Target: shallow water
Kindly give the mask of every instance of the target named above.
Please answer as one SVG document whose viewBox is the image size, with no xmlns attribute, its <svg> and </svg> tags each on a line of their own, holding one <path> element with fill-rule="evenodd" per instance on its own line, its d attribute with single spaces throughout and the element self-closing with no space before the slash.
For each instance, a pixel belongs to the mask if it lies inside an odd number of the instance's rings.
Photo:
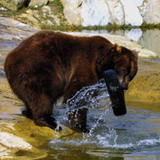
<svg viewBox="0 0 160 160">
<path fill-rule="evenodd" d="M 160 109 L 158 104 L 154 104 L 134 103 L 127 102 L 127 114 L 123 116 L 117 117 L 114 116 L 111 107 L 108 105 L 109 101 L 108 97 L 107 90 L 102 80 L 99 83 L 93 86 L 81 90 L 71 101 L 74 99 L 74 104 L 80 98 L 84 96 L 88 96 L 93 94 L 92 90 L 100 92 L 95 98 L 87 98 L 85 102 L 89 108 L 88 119 L 88 125 L 90 129 L 90 133 L 81 133 L 75 132 L 74 134 L 63 137 L 59 139 L 56 138 L 48 139 L 45 136 L 43 139 L 43 143 L 39 147 L 40 151 L 47 152 L 46 160 L 52 159 L 59 160 L 59 159 L 72 160 L 110 159 L 124 159 L 128 160 L 133 159 L 147 159 L 156 160 L 160 159 Z M 0 120 L 3 121 L 9 120 L 13 122 L 15 117 L 21 119 L 20 109 L 24 107 L 22 103 L 18 100 L 6 86 L 7 84 L 6 79 L 4 74 L 1 74 L 0 81 L 1 86 L 0 95 L 1 106 L 0 107 Z M 57 120 L 63 125 L 68 126 L 68 123 L 66 114 L 67 110 L 62 106 L 56 106 L 54 114 Z M 16 155 L 17 158 L 22 156 L 27 158 L 28 153 L 23 151 L 19 151 Z M 22 120 L 27 122 L 27 117 Z M 1 73 L 4 71 L 1 68 Z M 61 101 L 57 104 L 60 105 Z"/>
<path fill-rule="evenodd" d="M 153 29 L 143 29 L 143 30 L 139 28 L 132 28 L 134 29 L 126 30 L 121 29 L 115 30 L 94 30 L 96 31 L 92 30 L 91 31 L 85 30 L 84 30 L 81 32 L 88 33 L 97 33 L 101 34 L 108 33 L 114 35 L 119 35 L 128 37 L 128 38 L 133 40 L 137 42 L 145 48 L 150 50 L 154 52 L 160 57 L 160 49 L 159 45 L 160 37 L 160 29 L 157 28 Z"/>
<path fill-rule="evenodd" d="M 77 103 L 88 105 L 86 106 L 90 108 L 88 115 L 88 125 L 91 131 L 87 134 L 75 132 L 60 138 L 48 138 L 44 135 L 36 136 L 29 132 L 30 127 L 23 129 L 28 131 L 26 131 L 23 136 L 29 137 L 37 140 L 40 145 L 36 144 L 35 142 L 31 144 L 40 150 L 36 152 L 45 152 L 46 154 L 45 158 L 41 158 L 42 159 L 49 160 L 53 159 L 58 160 L 64 159 L 65 160 L 101 160 L 99 159 L 122 160 L 144 159 L 156 160 L 160 159 L 160 104 L 154 104 L 133 102 L 127 102 L 127 114 L 119 117 L 114 116 L 111 108 L 109 105 L 109 100 L 105 84 L 102 82 L 93 86 L 85 88 L 85 90 L 78 93 L 77 96 L 69 101 L 72 105 L 72 109 L 74 109 Z M 21 116 L 21 110 L 24 106 L 22 102 L 16 98 L 9 88 L 5 76 L 3 69 L 3 65 L 6 55 L 13 47 L 20 42 L 4 42 L 0 44 L 0 54 L 1 52 L 0 61 L 0 122 L 14 122 L 14 125 L 22 122 L 28 125 L 28 119 Z M 68 110 L 61 106 L 61 99 L 55 109 L 54 115 L 61 124 L 68 126 L 68 123 L 66 114 Z M 26 159 L 30 156 L 31 152 L 17 149 L 14 155 L 16 159 L 20 158 Z M 38 159 L 38 153 L 31 153 L 33 154 L 31 159 Z M 39 127 L 38 132 L 43 132 L 43 128 Z M 92 93 L 94 96 L 96 91 L 96 98 L 91 98 Z M 81 97 L 85 98 L 81 102 Z M 0 154 L 2 150 L 0 144 Z M 34 128 L 37 127 L 32 124 Z"/>
<path fill-rule="evenodd" d="M 48 147 L 51 152 L 55 152 L 59 153 L 57 158 L 57 154 L 50 156 L 58 159 L 64 157 L 71 159 L 105 159 L 107 158 L 112 159 L 116 158 L 123 159 L 156 159 L 160 159 L 160 110 L 159 105 L 151 104 L 127 103 L 127 108 L 128 112 L 125 116 L 117 117 L 114 116 L 111 108 L 105 100 L 108 96 L 107 91 L 103 88 L 105 84 L 101 82 L 93 86 L 85 88 L 85 92 L 83 89 L 78 93 L 79 97 L 75 95 L 74 102 L 78 99 L 84 96 L 85 97 L 91 91 L 96 88 L 100 89 L 101 96 L 92 99 L 88 98 L 85 102 L 89 102 L 90 103 L 86 106 L 90 108 L 88 116 L 88 125 L 91 131 L 87 134 L 80 133 L 71 137 L 55 140 L 50 140 Z M 94 107 L 91 106 L 93 100 L 95 102 Z"/>
</svg>

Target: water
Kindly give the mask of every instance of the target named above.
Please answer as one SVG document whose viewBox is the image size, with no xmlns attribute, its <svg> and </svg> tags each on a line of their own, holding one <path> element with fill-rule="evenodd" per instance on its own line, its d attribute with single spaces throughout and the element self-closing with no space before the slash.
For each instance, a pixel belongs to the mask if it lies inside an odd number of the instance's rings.
<svg viewBox="0 0 160 160">
<path fill-rule="evenodd" d="M 72 106 L 71 110 L 75 110 L 77 105 L 89 108 L 87 124 L 90 129 L 90 133 L 84 133 L 76 132 L 59 137 L 57 132 L 57 137 L 53 138 L 48 136 L 52 131 L 48 131 L 44 133 L 44 128 L 40 127 L 36 128 L 32 121 L 26 118 L 21 116 L 21 109 L 25 106 L 14 95 L 8 86 L 3 67 L 4 60 L 8 51 L 19 42 L 7 42 L 3 41 L 0 52 L 1 53 L 0 62 L 0 123 L 4 121 L 6 126 L 0 126 L 0 130 L 3 127 L 8 132 L 12 132 L 25 140 L 37 149 L 32 151 L 17 149 L 19 148 L 6 148 L 11 150 L 10 155 L 17 159 L 33 159 L 56 160 L 100 160 L 104 159 L 115 160 L 160 160 L 160 108 L 159 104 L 154 104 L 134 102 L 126 102 L 127 108 L 127 114 L 119 117 L 115 117 L 110 106 L 109 96 L 105 84 L 102 80 L 98 83 L 90 87 L 86 87 L 77 93 L 73 98 L 69 100 L 66 109 L 61 104 L 61 98 L 58 102 L 58 106 L 54 108 L 54 115 L 59 123 L 65 126 L 69 126 L 66 114 L 68 111 L 68 105 Z M 147 38 L 147 36 L 141 35 L 139 41 L 144 37 L 145 41 L 144 45 L 150 46 L 150 41 L 155 41 L 159 30 L 151 34 L 152 39 Z M 160 47 L 155 48 L 154 46 L 159 42 L 158 38 L 154 45 L 152 42 L 151 50 L 156 49 L 160 54 Z M 4 146 L 0 145 L 0 156 L 2 155 Z M 146 30 L 147 35 L 149 36 L 151 32 Z M 46 153 L 40 158 L 41 153 Z M 18 129 L 15 127 L 18 126 Z"/>
<path fill-rule="evenodd" d="M 96 123 L 96 127 L 88 134 L 79 135 L 57 140 L 50 140 L 49 147 L 57 152 L 65 150 L 66 152 L 59 155 L 59 158 L 65 156 L 69 157 L 78 151 L 83 152 L 79 159 L 83 158 L 84 159 L 96 159 L 114 158 L 119 157 L 122 159 L 142 158 L 143 159 L 159 159 L 160 157 L 160 119 L 159 121 L 160 116 L 159 112 L 153 111 L 145 110 L 145 104 L 143 108 L 139 107 L 142 105 L 136 105 L 132 104 L 132 107 L 128 106 L 128 114 L 122 117 L 115 117 L 111 111 L 105 113 L 103 107 L 99 112 L 92 110 L 89 115 L 88 121 L 89 125 L 93 127 Z M 56 155 L 53 155 L 54 159 Z M 87 158 L 84 157 L 87 156 Z"/>
<path fill-rule="evenodd" d="M 68 101 L 68 103 L 73 105 L 71 109 L 76 109 L 75 104 L 82 104 L 82 99 L 84 103 L 83 104 L 87 104 L 87 108 L 90 108 L 90 111 L 88 115 L 88 124 L 90 128 L 90 132 L 87 134 L 80 134 L 62 139 L 51 140 L 49 143 L 49 148 L 59 152 L 60 151 L 65 151 L 57 157 L 57 155 L 53 155 L 54 158 L 62 158 L 63 156 L 70 157 L 74 153 L 83 151 L 83 152 L 79 159 L 83 158 L 83 159 L 93 158 L 97 159 L 113 157 L 119 157 L 127 159 L 133 158 L 137 157 L 142 158 L 155 159 L 160 158 L 160 116 L 158 106 L 155 105 L 155 111 L 145 110 L 146 104 L 131 104 L 129 103 L 127 108 L 128 112 L 125 116 L 121 117 L 115 117 L 112 112 L 112 111 L 107 102 L 103 102 L 108 98 L 108 94 L 103 79 L 98 83 L 90 87 L 86 87 L 80 90 L 73 98 Z M 94 94 L 98 90 L 101 95 L 93 98 L 89 96 Z M 65 117 L 62 123 L 65 123 L 66 119 Z M 87 158 L 83 155 L 88 155 Z M 93 100 L 94 104 L 92 105 Z M 82 107 L 86 107 L 85 105 Z M 61 113 L 59 116 L 61 117 Z"/>
<path fill-rule="evenodd" d="M 75 95 L 76 96 L 67 102 L 72 102 L 73 105 L 80 102 L 81 97 L 84 97 L 86 105 L 89 109 L 87 126 L 88 125 L 90 129 L 90 133 L 80 133 L 76 132 L 71 135 L 67 135 L 59 139 L 55 138 L 49 139 L 43 136 L 43 143 L 37 147 L 40 151 L 47 153 L 46 158 L 42 158 L 48 160 L 52 159 L 59 160 L 63 159 L 68 160 L 78 160 L 117 159 L 123 159 L 127 160 L 134 159 L 147 159 L 156 160 L 160 159 L 160 109 L 158 104 L 133 103 L 127 102 L 127 114 L 119 117 L 115 117 L 109 104 L 109 100 L 107 90 L 105 84 L 103 80 L 96 84 L 90 87 L 85 87 Z M 0 112 L 1 112 L 0 117 L 1 121 L 15 121 L 15 117 L 24 122 L 24 123 L 28 123 L 26 118 L 21 119 L 22 117 L 20 111 L 24 106 L 12 93 L 9 88 L 3 87 L 7 84 L 5 76 L 3 73 L 3 69 L 1 69 L 0 81 L 1 85 L 0 94 L 1 103 Z M 54 110 L 54 114 L 57 120 L 63 125 L 68 126 L 68 123 L 66 114 L 67 110 L 62 106 L 57 106 Z M 19 151 L 17 154 L 17 158 L 22 156 L 27 158 L 29 155 L 27 151 Z M 42 141 L 42 137 L 34 137 L 38 141 Z M 91 95 L 96 94 L 95 98 L 91 98 Z M 42 131 L 41 126 L 39 131 L 43 132 Z M 27 132 L 27 135 L 33 135 Z M 61 100 L 57 103 L 60 104 Z M 34 142 L 32 145 L 35 146 Z M 5 112 L 4 109 L 4 105 L 5 107 Z M 74 107 L 71 109 L 75 109 Z"/>
<path fill-rule="evenodd" d="M 125 159 L 154 159 L 160 159 L 160 115 L 158 105 L 150 104 L 155 107 L 153 110 L 148 109 L 148 104 L 136 104 L 128 103 L 127 108 L 128 112 L 125 116 L 117 117 L 113 115 L 111 107 L 106 102 L 104 106 L 104 100 L 108 98 L 108 92 L 103 87 L 105 84 L 103 80 L 98 83 L 90 87 L 86 87 L 78 92 L 69 102 L 73 102 L 74 101 L 72 109 L 76 109 L 73 106 L 82 100 L 80 99 L 84 96 L 85 101 L 87 104 L 89 103 L 88 107 L 91 108 L 88 117 L 88 124 L 90 128 L 90 132 L 88 134 L 84 133 L 62 139 L 54 140 L 49 141 L 49 148 L 54 150 L 58 152 L 63 151 L 59 156 L 55 155 L 51 155 L 56 159 L 60 159 L 64 156 L 69 158 L 75 153 L 77 155 L 78 150 L 81 154 L 78 159 L 112 159 L 116 158 Z M 92 98 L 87 98 L 88 94 L 89 93 L 93 94 L 92 90 L 93 91 L 98 89 L 101 94 L 100 97 L 93 98 L 94 103 L 95 101 L 94 107 L 91 107 L 92 102 Z M 75 157 L 70 158 L 74 159 Z"/>
<path fill-rule="evenodd" d="M 159 45 L 160 37 L 160 30 L 158 28 L 152 29 L 143 29 L 143 30 L 139 28 L 137 28 L 133 29 L 135 28 L 128 30 L 118 29 L 120 30 L 97 30 L 99 31 L 95 30 L 96 31 L 92 30 L 91 31 L 85 30 L 84 30 L 81 32 L 88 33 L 97 33 L 101 34 L 108 33 L 114 35 L 119 35 L 128 37 L 128 38 L 133 40 L 137 42 L 144 47 L 154 52 L 160 57 L 160 49 Z"/>
</svg>

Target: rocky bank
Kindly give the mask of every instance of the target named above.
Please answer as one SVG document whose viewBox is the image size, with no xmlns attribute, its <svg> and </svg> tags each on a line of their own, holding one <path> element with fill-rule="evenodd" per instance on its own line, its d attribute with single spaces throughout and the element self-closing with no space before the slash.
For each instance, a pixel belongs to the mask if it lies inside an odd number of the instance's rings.
<svg viewBox="0 0 160 160">
<path fill-rule="evenodd" d="M 3 11 L 9 10 L 16 11 L 20 10 L 25 9 L 25 13 L 15 16 L 24 21 L 36 24 L 37 23 L 43 25 L 44 21 L 48 26 L 58 25 L 59 26 L 63 25 L 88 26 L 102 26 L 113 25 L 122 26 L 129 25 L 133 26 L 156 25 L 160 25 L 160 1 L 158 0 L 100 0 L 76 0 L 72 1 L 66 0 L 4 0 L 0 2 L 0 10 Z M 39 19 L 40 16 L 43 17 L 43 21 Z M 29 16 L 28 18 L 26 14 Z M 32 16 L 32 21 L 31 19 Z"/>
</svg>

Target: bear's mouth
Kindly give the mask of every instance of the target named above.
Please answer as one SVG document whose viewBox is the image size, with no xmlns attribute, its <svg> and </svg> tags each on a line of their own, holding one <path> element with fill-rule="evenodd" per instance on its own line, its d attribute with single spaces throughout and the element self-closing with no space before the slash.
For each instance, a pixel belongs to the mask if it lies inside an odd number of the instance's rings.
<svg viewBox="0 0 160 160">
<path fill-rule="evenodd" d="M 126 90 L 123 89 L 119 81 L 117 74 L 114 70 L 108 70 L 104 72 L 104 77 L 108 90 L 110 97 L 110 99 L 112 103 L 112 107 L 113 111 L 116 116 L 120 116 L 126 114 L 127 110 L 126 109 L 124 93 Z"/>
</svg>

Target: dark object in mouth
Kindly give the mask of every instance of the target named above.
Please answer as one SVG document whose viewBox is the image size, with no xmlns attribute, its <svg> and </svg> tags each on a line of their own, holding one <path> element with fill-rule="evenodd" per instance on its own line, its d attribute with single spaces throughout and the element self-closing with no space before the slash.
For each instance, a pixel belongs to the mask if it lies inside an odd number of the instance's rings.
<svg viewBox="0 0 160 160">
<path fill-rule="evenodd" d="M 104 76 L 105 80 L 108 90 L 110 97 L 110 99 L 112 103 L 112 108 L 115 115 L 116 116 L 120 116 L 126 114 L 127 111 L 126 110 L 125 100 L 124 96 L 124 92 L 121 87 L 120 84 L 117 74 L 114 70 L 108 70 L 104 72 Z"/>
</svg>

